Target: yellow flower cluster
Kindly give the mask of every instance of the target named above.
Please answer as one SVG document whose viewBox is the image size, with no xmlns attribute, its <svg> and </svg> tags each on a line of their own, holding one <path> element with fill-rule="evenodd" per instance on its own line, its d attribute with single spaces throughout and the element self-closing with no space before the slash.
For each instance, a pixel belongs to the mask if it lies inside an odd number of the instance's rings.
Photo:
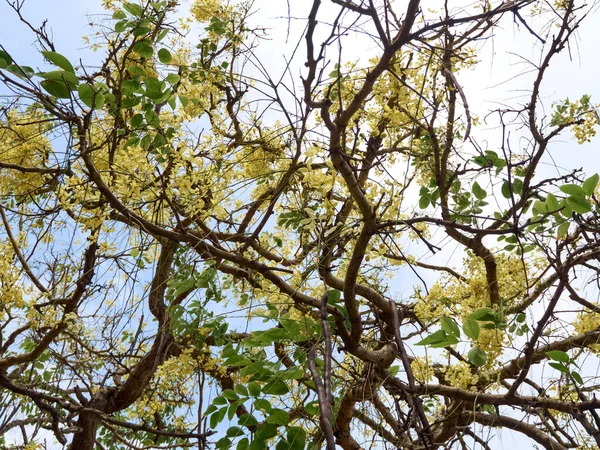
<svg viewBox="0 0 600 450">
<path fill-rule="evenodd" d="M 216 376 L 225 376 L 227 373 L 227 369 L 225 365 L 219 364 L 223 361 L 213 357 L 208 347 L 205 347 L 200 350 L 200 354 L 197 358 L 197 363 L 202 370 L 207 372 L 212 373 Z"/>
<path fill-rule="evenodd" d="M 10 241 L 0 241 L 0 254 L 3 255 L 0 259 L 0 318 L 3 318 L 4 311 L 12 309 L 13 307 L 20 308 L 25 307 L 25 302 L 23 296 L 22 286 L 19 282 L 20 274 L 12 260 L 13 250 Z"/>
<path fill-rule="evenodd" d="M 479 380 L 479 375 L 473 373 L 470 366 L 465 362 L 462 361 L 456 364 L 448 366 L 445 373 L 445 378 L 449 385 L 455 387 L 463 389 L 474 389 Z"/>
<path fill-rule="evenodd" d="M 60 313 L 56 307 L 50 307 L 46 308 L 42 311 L 36 308 L 34 308 L 32 303 L 28 309 L 26 316 L 28 321 L 31 325 L 31 328 L 34 330 L 46 327 L 54 327 L 60 323 L 62 317 Z"/>
<path fill-rule="evenodd" d="M 485 307 L 499 308 L 499 306 L 490 304 L 488 286 L 485 267 L 482 259 L 473 256 L 466 259 L 464 273 L 469 276 L 464 282 L 448 276 L 444 276 L 432 286 L 427 296 L 421 296 L 420 291 L 416 293 L 417 301 L 414 306 L 416 314 L 424 321 L 429 322 L 444 316 L 459 318 L 464 318 L 477 309 Z M 520 259 L 500 254 L 496 256 L 497 266 L 497 276 L 500 295 L 506 307 L 527 292 L 527 279 L 525 270 L 530 271 L 535 269 L 535 261 L 529 263 L 524 271 L 523 263 Z M 482 328 L 477 343 L 488 354 L 487 365 L 491 366 L 502 353 L 504 344 L 507 338 L 507 334 L 499 330 Z"/>
<path fill-rule="evenodd" d="M 506 338 L 505 332 L 497 329 L 489 329 L 481 328 L 479 336 L 477 340 L 477 345 L 486 352 L 487 358 L 485 366 L 491 367 L 495 361 L 503 352 L 503 348 Z"/>
<path fill-rule="evenodd" d="M 157 412 L 161 411 L 165 406 L 164 400 L 158 399 L 155 395 L 152 399 L 146 394 L 144 394 L 135 402 L 129 414 L 133 418 L 143 418 L 151 416 Z"/>
<path fill-rule="evenodd" d="M 206 22 L 216 15 L 219 10 L 221 6 L 221 0 L 196 0 L 193 4 L 190 10 L 195 19 L 200 22 Z"/>
<path fill-rule="evenodd" d="M 434 375 L 434 371 L 429 359 L 426 355 L 425 357 L 415 357 L 411 363 L 411 369 L 413 374 L 417 381 L 424 383 L 428 382 L 432 380 Z"/>
<path fill-rule="evenodd" d="M 445 275 L 433 285 L 426 297 L 417 292 L 417 301 L 415 305 L 415 311 L 422 320 L 429 321 L 434 320 L 444 315 L 465 317 L 476 309 L 490 306 L 489 295 L 486 273 L 482 258 L 471 256 L 465 260 L 465 268 L 464 272 L 468 277 L 466 282 Z M 500 254 L 496 256 L 498 284 L 500 295 L 504 300 L 505 308 L 526 292 L 527 284 L 526 272 L 520 259 Z M 526 267 L 528 271 L 532 269 L 532 263 Z"/>
<path fill-rule="evenodd" d="M 305 314 L 304 314 L 299 310 L 293 307 L 291 308 L 290 308 L 288 312 L 288 316 L 290 320 L 298 321 L 304 318 L 305 318 Z"/>
<path fill-rule="evenodd" d="M 197 350 L 193 348 L 187 348 L 177 357 L 169 358 L 157 369 L 155 377 L 157 385 L 155 389 L 141 397 L 133 406 L 129 414 L 136 418 L 146 417 L 164 409 L 166 403 L 176 405 L 186 402 L 188 397 L 193 393 L 194 385 L 194 374 L 200 369 L 209 372 L 213 372 L 218 376 L 226 376 L 226 367 L 218 365 L 218 361 L 212 357 L 209 348 L 203 347 L 197 355 Z M 155 392 L 161 392 L 160 396 L 155 395 Z"/>
<path fill-rule="evenodd" d="M 600 330 L 600 313 L 591 312 L 587 311 L 583 311 L 577 315 L 577 320 L 572 323 L 576 332 L 581 334 L 590 332 Z M 592 344 L 589 346 L 595 350 L 600 350 L 599 345 L 595 344 Z"/>
<path fill-rule="evenodd" d="M 596 127 L 600 121 L 598 113 L 595 106 L 590 103 L 590 96 L 584 95 L 579 100 L 573 101 L 566 99 L 555 105 L 555 111 L 552 117 L 551 125 L 555 126 L 566 125 L 571 125 L 573 133 L 578 143 L 581 144 L 588 142 L 596 135 Z"/>
<path fill-rule="evenodd" d="M 157 370 L 156 377 L 161 380 L 160 382 L 163 388 L 170 388 L 177 387 L 181 389 L 186 381 L 192 376 L 197 368 L 197 361 L 192 355 L 194 348 L 186 348 L 179 356 L 167 359 Z"/>
<path fill-rule="evenodd" d="M 51 150 L 50 142 L 46 136 L 50 129 L 48 122 L 44 121 L 41 113 L 34 110 L 22 112 L 13 109 L 8 112 L 4 119 L 0 120 L 0 162 L 19 166 L 39 168 L 46 167 Z M 46 181 L 46 175 L 33 172 L 24 172 L 14 169 L 4 169 L 0 170 L 0 195 L 4 196 L 11 195 L 17 196 L 34 194 Z"/>
<path fill-rule="evenodd" d="M 334 188 L 335 182 L 335 174 L 326 169 L 316 169 L 312 170 L 309 166 L 305 169 L 301 169 L 300 171 L 303 175 L 302 182 L 321 193 L 322 195 L 326 195 Z"/>
</svg>

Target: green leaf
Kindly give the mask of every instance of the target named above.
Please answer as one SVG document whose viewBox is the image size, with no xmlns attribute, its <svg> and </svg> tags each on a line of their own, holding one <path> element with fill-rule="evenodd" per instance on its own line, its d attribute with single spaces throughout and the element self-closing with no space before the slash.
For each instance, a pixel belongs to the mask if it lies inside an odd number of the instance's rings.
<svg viewBox="0 0 600 450">
<path fill-rule="evenodd" d="M 503 197 L 510 199 L 511 197 L 511 190 L 509 186 L 508 182 L 505 181 L 502 185 L 501 190 Z"/>
<path fill-rule="evenodd" d="M 140 77 L 145 75 L 145 72 L 143 68 L 138 66 L 130 66 L 132 67 L 127 67 L 126 71 L 133 76 L 140 76 Z"/>
<path fill-rule="evenodd" d="M 259 410 L 261 410 L 265 412 L 269 412 L 272 408 L 270 403 L 267 399 L 261 398 L 254 401 L 254 407 Z"/>
<path fill-rule="evenodd" d="M 137 128 L 141 126 L 143 124 L 144 120 L 144 116 L 140 113 L 138 113 L 133 116 L 130 121 L 130 126 L 133 128 Z"/>
<path fill-rule="evenodd" d="M 114 28 L 115 32 L 120 33 L 121 33 L 127 29 L 128 25 L 128 20 L 122 20 L 116 23 L 115 22 Z"/>
<path fill-rule="evenodd" d="M 571 196 L 585 198 L 586 196 L 586 192 L 581 186 L 573 184 L 567 184 L 560 187 L 560 190 L 565 193 Z"/>
<path fill-rule="evenodd" d="M 518 195 L 521 195 L 523 190 L 523 182 L 522 180 L 517 178 L 518 179 L 514 179 L 512 184 L 513 192 Z"/>
<path fill-rule="evenodd" d="M 468 356 L 469 361 L 474 365 L 478 367 L 482 366 L 486 363 L 487 359 L 487 356 L 485 352 L 480 347 L 476 346 L 469 351 Z"/>
<path fill-rule="evenodd" d="M 167 27 L 160 32 L 156 38 L 156 42 L 158 42 L 162 41 L 167 34 L 169 34 L 170 31 Z"/>
<path fill-rule="evenodd" d="M 248 438 L 244 438 L 239 441 L 237 445 L 236 450 L 248 450 L 249 445 L 249 441 Z"/>
<path fill-rule="evenodd" d="M 239 398 L 239 397 L 234 391 L 230 389 L 227 389 L 222 392 L 222 396 L 229 400 L 238 400 Z"/>
<path fill-rule="evenodd" d="M 67 99 L 70 98 L 70 90 L 65 83 L 53 80 L 43 80 L 40 84 L 44 90 L 54 97 Z"/>
<path fill-rule="evenodd" d="M 549 211 L 556 211 L 560 209 L 560 207 L 559 203 L 557 199 L 553 194 L 549 193 L 546 199 L 546 204 L 548 212 Z"/>
<path fill-rule="evenodd" d="M 0 59 L 4 61 L 6 64 L 6 66 L 5 67 L 11 64 L 13 61 L 9 54 L 3 50 L 0 50 Z"/>
<path fill-rule="evenodd" d="M 248 390 L 251 396 L 256 397 L 256 396 L 260 395 L 261 391 L 260 385 L 256 382 L 250 382 L 248 385 Z"/>
<path fill-rule="evenodd" d="M 267 448 L 267 443 L 265 439 L 261 439 L 255 438 L 250 444 L 248 450 L 266 450 Z"/>
<path fill-rule="evenodd" d="M 319 408 L 318 401 L 310 401 L 312 402 L 308 402 L 305 406 L 305 409 L 308 415 L 313 416 L 318 416 L 319 412 Z"/>
<path fill-rule="evenodd" d="M 290 368 L 285 370 L 285 371 L 280 372 L 281 375 L 279 375 L 282 379 L 286 380 L 293 379 L 301 379 L 304 375 L 305 373 L 302 367 L 290 367 Z"/>
<path fill-rule="evenodd" d="M 158 95 L 162 94 L 162 90 L 164 86 L 163 82 L 162 82 L 155 77 L 148 77 L 144 79 L 144 84 L 147 92 L 152 92 L 160 94 Z"/>
<path fill-rule="evenodd" d="M 443 317 L 441 320 L 441 326 L 442 328 L 447 334 L 455 336 L 460 339 L 460 329 L 456 322 L 452 319 L 447 317 Z"/>
<path fill-rule="evenodd" d="M 151 126 L 156 128 L 160 126 L 160 118 L 157 113 L 153 110 L 149 110 L 145 112 L 145 118 L 147 123 Z"/>
<path fill-rule="evenodd" d="M 274 379 L 265 385 L 262 390 L 264 394 L 273 395 L 282 395 L 288 393 L 289 389 L 286 383 L 280 380 Z"/>
<path fill-rule="evenodd" d="M 542 214 L 546 212 L 547 211 L 547 207 L 546 203 L 539 200 L 536 200 L 533 205 L 532 209 L 535 215 L 536 214 Z"/>
<path fill-rule="evenodd" d="M 12 59 L 6 51 L 0 50 L 0 69 L 4 69 L 8 67 L 12 62 Z"/>
<path fill-rule="evenodd" d="M 586 198 L 580 197 L 571 196 L 566 199 L 568 206 L 575 212 L 580 214 L 584 214 L 591 211 L 592 208 L 589 202 Z"/>
<path fill-rule="evenodd" d="M 564 222 L 558 227 L 557 231 L 557 235 L 559 239 L 563 239 L 568 235 L 568 231 L 570 226 L 569 222 Z"/>
<path fill-rule="evenodd" d="M 173 85 L 179 82 L 181 78 L 178 74 L 170 73 L 172 74 L 167 75 L 166 80 L 172 85 Z"/>
<path fill-rule="evenodd" d="M 453 335 L 447 335 L 444 330 L 438 330 L 425 338 L 421 341 L 414 345 L 429 345 L 433 348 L 442 348 L 457 344 L 459 341 L 457 337 Z"/>
<path fill-rule="evenodd" d="M 10 64 L 6 69 L 15 75 L 23 79 L 27 79 L 31 78 L 34 74 L 35 73 L 33 69 L 31 67 L 27 66 L 18 65 L 14 64 Z"/>
<path fill-rule="evenodd" d="M 145 27 L 139 26 L 133 29 L 133 35 L 137 37 L 140 36 L 144 36 L 150 33 L 151 29 L 149 27 Z"/>
<path fill-rule="evenodd" d="M 223 437 L 216 442 L 215 447 L 216 449 L 221 450 L 227 449 L 229 448 L 231 444 L 231 440 L 229 438 L 225 437 Z"/>
<path fill-rule="evenodd" d="M 424 209 L 428 207 L 430 202 L 429 198 L 425 196 L 421 196 L 419 202 L 419 208 Z"/>
<path fill-rule="evenodd" d="M 211 415 L 209 422 L 210 428 L 216 428 L 216 427 L 220 422 L 223 418 L 220 413 L 222 412 L 220 411 L 226 411 L 226 407 L 222 409 L 217 411 Z"/>
<path fill-rule="evenodd" d="M 491 308 L 485 307 L 484 308 L 480 308 L 474 311 L 470 314 L 467 316 L 470 318 L 481 321 L 495 321 L 496 319 L 495 312 Z"/>
<path fill-rule="evenodd" d="M 66 71 L 71 72 L 69 73 L 75 74 L 74 68 L 67 58 L 60 54 L 55 52 L 49 51 L 41 51 L 45 58 L 55 65 Z"/>
<path fill-rule="evenodd" d="M 172 58 L 171 54 L 168 49 L 163 48 L 158 51 L 158 57 L 161 63 L 165 64 L 169 64 L 171 62 Z"/>
<path fill-rule="evenodd" d="M 250 427 L 257 425 L 258 421 L 253 415 L 249 414 L 242 414 L 244 415 L 240 416 L 238 421 L 241 426 Z"/>
<path fill-rule="evenodd" d="M 551 359 L 555 361 L 564 362 L 562 363 L 567 363 L 571 360 L 570 359 L 569 355 L 565 352 L 563 351 L 554 350 L 546 352 L 546 355 Z"/>
<path fill-rule="evenodd" d="M 171 92 L 167 90 L 167 91 L 160 93 L 162 92 L 156 93 L 147 93 L 147 96 L 151 99 L 154 104 L 159 104 L 163 103 L 168 100 L 171 96 Z"/>
<path fill-rule="evenodd" d="M 37 75 L 42 78 L 49 80 L 60 82 L 64 84 L 67 84 L 70 89 L 75 89 L 79 83 L 78 78 L 73 74 L 69 72 L 63 71 L 52 71 L 39 73 Z"/>
<path fill-rule="evenodd" d="M 433 348 L 443 348 L 451 346 L 459 343 L 459 339 L 454 336 L 447 336 L 445 340 L 431 344 L 430 346 Z"/>
<path fill-rule="evenodd" d="M 549 365 L 554 368 L 565 374 L 569 374 L 569 368 L 564 365 L 561 363 L 554 363 L 552 361 Z"/>
<path fill-rule="evenodd" d="M 284 439 L 280 437 L 277 442 L 275 448 L 275 450 L 290 450 L 290 448 L 289 444 L 286 439 Z"/>
<path fill-rule="evenodd" d="M 414 345 L 429 345 L 445 341 L 447 338 L 445 331 L 441 330 L 439 330 L 435 332 L 424 338 L 424 339 Z"/>
<path fill-rule="evenodd" d="M 560 214 L 564 217 L 568 219 L 572 217 L 573 212 L 566 200 L 566 198 L 562 198 L 559 203 L 562 209 L 560 210 Z"/>
<path fill-rule="evenodd" d="M 240 395 L 246 397 L 247 397 L 249 393 L 247 387 L 243 385 L 239 384 L 236 384 L 234 388 L 235 392 Z"/>
<path fill-rule="evenodd" d="M 463 330 L 464 334 L 475 342 L 478 338 L 480 333 L 480 328 L 478 323 L 476 319 L 468 317 L 463 321 Z"/>
<path fill-rule="evenodd" d="M 128 2 L 123 2 L 123 9 L 128 12 L 132 15 L 138 17 L 142 15 L 143 11 L 142 7 L 139 5 L 134 3 Z"/>
<path fill-rule="evenodd" d="M 119 10 L 114 12 L 112 18 L 116 20 L 122 19 L 126 18 L 126 14 L 123 11 Z"/>
<path fill-rule="evenodd" d="M 148 40 L 144 40 L 137 42 L 132 48 L 133 51 L 139 55 L 144 58 L 151 58 L 154 52 L 154 50 L 151 44 Z"/>
<path fill-rule="evenodd" d="M 290 450 L 303 450 L 305 446 L 306 438 L 306 434 L 305 430 L 299 427 L 290 427 L 287 432 L 287 440 L 290 446 Z"/>
<path fill-rule="evenodd" d="M 243 436 L 247 433 L 241 428 L 236 426 L 232 426 L 228 430 L 227 429 L 226 436 L 231 437 L 238 437 Z"/>
<path fill-rule="evenodd" d="M 594 175 L 590 177 L 583 183 L 582 188 L 588 196 L 591 196 L 594 192 L 599 180 L 600 180 L 600 176 L 598 174 L 594 174 Z"/>
<path fill-rule="evenodd" d="M 576 372 L 571 372 L 571 375 L 575 381 L 579 384 L 583 384 L 583 382 L 582 378 L 580 374 Z"/>
<path fill-rule="evenodd" d="M 266 423 L 268 424 L 264 424 L 259 428 L 258 429 L 255 434 L 255 439 L 262 440 L 264 440 L 272 438 L 276 436 L 277 434 L 277 426 L 274 424 L 270 424 Z"/>
<path fill-rule="evenodd" d="M 327 299 L 328 303 L 336 303 L 340 301 L 341 296 L 341 292 L 338 290 L 329 290 L 327 293 Z"/>
<path fill-rule="evenodd" d="M 104 96 L 100 93 L 96 93 L 93 87 L 87 84 L 80 84 L 78 88 L 78 93 L 81 100 L 85 105 L 91 108 L 98 109 L 103 106 L 104 100 Z"/>
<path fill-rule="evenodd" d="M 290 418 L 289 414 L 285 411 L 281 409 L 273 409 L 267 417 L 265 422 L 278 425 L 286 425 L 290 422 Z"/>
<path fill-rule="evenodd" d="M 103 95 L 105 104 L 113 104 L 116 98 L 115 95 L 109 92 L 105 92 L 101 95 Z M 123 135 L 125 133 L 124 130 L 122 131 Z"/>
<path fill-rule="evenodd" d="M 222 396 L 217 396 L 213 401 L 214 404 L 217 405 L 225 405 L 228 403 L 226 399 Z"/>
<path fill-rule="evenodd" d="M 136 93 L 141 93 L 142 91 L 142 86 L 140 82 L 135 80 L 124 80 L 121 86 L 121 90 L 124 95 L 130 95 Z"/>
<path fill-rule="evenodd" d="M 479 182 L 475 182 L 473 185 L 472 190 L 473 193 L 477 199 L 482 200 L 487 197 L 487 192 L 483 189 L 481 187 L 478 183 Z"/>
</svg>

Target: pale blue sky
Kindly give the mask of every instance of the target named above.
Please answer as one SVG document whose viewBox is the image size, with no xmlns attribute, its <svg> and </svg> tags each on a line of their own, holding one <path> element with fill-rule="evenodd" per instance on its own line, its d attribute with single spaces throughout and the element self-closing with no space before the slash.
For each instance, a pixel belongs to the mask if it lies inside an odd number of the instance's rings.
<svg viewBox="0 0 600 450">
<path fill-rule="evenodd" d="M 478 104 L 476 100 L 470 105 L 473 113 L 493 108 L 490 99 L 498 101 L 508 98 L 518 98 L 521 103 L 527 102 L 522 89 L 530 89 L 530 77 L 525 76 L 508 84 L 498 84 L 525 68 L 515 53 L 536 59 L 536 41 L 520 25 L 506 21 L 502 32 L 482 46 L 478 55 L 482 62 L 476 71 L 459 75 L 467 96 L 473 99 L 488 99 L 487 103 Z M 555 101 L 566 97 L 579 98 L 583 94 L 591 94 L 593 103 L 600 103 L 599 63 L 600 47 L 599 31 L 600 25 L 600 14 L 596 14 L 583 23 L 571 48 L 566 50 L 554 60 L 541 92 L 547 108 Z M 64 54 L 76 65 L 80 57 L 96 62 L 103 57 L 102 51 L 95 53 L 85 47 L 82 35 L 93 35 L 88 23 L 99 18 L 98 14 L 104 13 L 100 0 L 26 0 L 22 13 L 37 27 L 46 19 L 58 52 Z M 38 67 L 43 64 L 42 59 L 33 45 L 34 38 L 3 0 L 0 4 L 0 16 L 2 20 L 0 30 L 0 43 L 20 64 Z M 292 37 L 286 46 L 286 31 L 281 24 L 281 18 L 287 15 L 286 0 L 259 0 L 255 4 L 264 11 L 255 15 L 254 20 L 268 27 L 279 28 L 268 45 L 259 50 L 259 55 L 263 55 L 267 64 L 275 68 L 282 67 L 283 59 L 281 55 L 289 52 L 296 42 Z M 583 167 L 588 176 L 600 170 L 600 137 L 588 145 L 578 146 L 567 133 L 560 144 L 554 144 L 550 151 L 557 165 L 565 167 Z M 494 440 L 493 448 L 527 448 L 519 435 L 506 432 Z M 477 131 L 482 140 L 488 140 L 491 148 L 498 145 L 496 130 Z M 553 176 L 553 168 L 548 166 L 541 171 Z M 301 28 L 293 28 L 291 33 L 302 32 Z M 410 287 L 412 279 L 402 279 Z M 309 0 L 295 0 L 300 4 Z M 346 56 L 352 57 L 351 50 Z"/>
<path fill-rule="evenodd" d="M 92 32 L 89 26 L 89 19 L 100 13 L 105 13 L 100 0 L 26 0 L 22 9 L 22 14 L 35 26 L 41 25 L 44 20 L 48 20 L 47 27 L 55 43 L 57 50 L 73 61 L 86 52 L 82 52 L 85 46 L 81 37 Z M 3 19 L 0 29 L 0 43 L 23 64 L 32 66 L 41 62 L 40 56 L 33 46 L 34 37 L 25 25 L 19 21 L 13 10 L 7 5 L 6 1 L 1 1 L 0 6 L 0 15 Z"/>
</svg>

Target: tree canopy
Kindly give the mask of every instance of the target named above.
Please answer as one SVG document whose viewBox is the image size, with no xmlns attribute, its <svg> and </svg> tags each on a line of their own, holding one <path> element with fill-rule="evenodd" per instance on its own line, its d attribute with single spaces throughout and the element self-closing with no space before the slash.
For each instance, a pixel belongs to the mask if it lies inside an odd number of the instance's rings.
<svg viewBox="0 0 600 450">
<path fill-rule="evenodd" d="M 589 94 L 581 91 L 576 100 L 541 94 L 558 57 L 570 52 L 576 32 L 598 5 L 572 0 L 449 1 L 426 4 L 416 0 L 315 0 L 290 4 L 278 31 L 294 44 L 274 70 L 279 44 L 260 23 L 261 4 L 215 0 L 175 1 L 104 0 L 106 14 L 93 18 L 89 50 L 70 58 L 52 41 L 51 23 L 30 23 L 21 0 L 8 0 L 4 7 L 30 31 L 18 39 L 35 42 L 39 58 L 30 61 L 0 41 L 0 447 L 11 449 L 199 449 L 276 450 L 385 448 L 424 449 L 500 449 L 504 437 L 524 443 L 522 448 L 593 449 L 600 448 L 600 401 L 597 396 L 600 338 L 600 209 L 597 173 L 553 164 L 552 151 L 559 140 L 591 141 L 600 118 Z M 484 61 L 477 53 L 509 31 L 525 44 L 530 58 L 513 67 L 506 93 L 520 74 L 528 87 L 485 110 L 479 104 L 486 91 L 474 92 L 463 81 Z"/>
</svg>

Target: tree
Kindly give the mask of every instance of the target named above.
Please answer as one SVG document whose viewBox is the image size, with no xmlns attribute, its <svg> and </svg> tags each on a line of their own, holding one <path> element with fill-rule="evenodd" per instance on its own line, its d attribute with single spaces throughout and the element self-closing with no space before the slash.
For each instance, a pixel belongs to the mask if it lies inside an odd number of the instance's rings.
<svg viewBox="0 0 600 450">
<path fill-rule="evenodd" d="M 521 0 L 438 5 L 435 11 L 417 1 L 315 0 L 279 23 L 303 34 L 279 79 L 259 53 L 266 30 L 252 24 L 253 5 L 197 0 L 179 23 L 177 1 L 105 1 L 108 13 L 97 21 L 95 48 L 103 50 L 100 66 L 64 57 L 46 29 L 26 21 L 20 1 L 7 2 L 16 18 L 28 25 L 40 51 L 39 61 L 25 61 L 9 47 L 0 46 L 0 78 L 4 91 L 0 133 L 0 340 L 0 441 L 5 448 L 135 449 L 140 448 L 334 449 L 385 448 L 497 448 L 501 428 L 546 449 L 600 447 L 600 401 L 596 399 L 600 312 L 598 302 L 600 209 L 597 175 L 574 168 L 543 169 L 557 138 L 570 131 L 581 144 L 592 139 L 599 118 L 588 94 L 575 101 L 556 97 L 544 108 L 540 94 L 553 60 L 567 48 L 581 22 L 595 6 L 566 1 Z M 460 80 L 477 63 L 477 50 L 511 22 L 519 25 L 519 37 L 539 51 L 540 61 L 530 63 L 528 96 L 509 100 L 486 116 L 468 106 L 478 99 Z M 373 54 L 347 57 L 360 39 L 371 43 Z M 497 138 L 481 129 L 482 117 L 499 128 Z"/>
</svg>

